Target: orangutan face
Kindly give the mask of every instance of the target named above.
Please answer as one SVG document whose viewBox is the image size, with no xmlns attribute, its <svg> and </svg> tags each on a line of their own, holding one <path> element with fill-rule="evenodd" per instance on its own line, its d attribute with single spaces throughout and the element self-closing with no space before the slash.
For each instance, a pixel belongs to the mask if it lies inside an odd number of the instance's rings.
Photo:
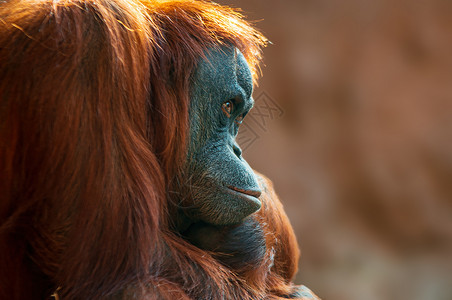
<svg viewBox="0 0 452 300">
<path fill-rule="evenodd" d="M 243 119 L 253 106 L 254 102 L 252 98 L 253 84 L 250 69 L 242 53 L 233 47 L 224 47 L 220 49 L 213 49 L 208 52 L 205 59 L 200 62 L 192 78 L 190 113 L 190 139 L 187 166 L 191 179 L 189 183 L 189 189 L 195 209 L 193 215 L 200 220 L 214 225 L 225 225 L 237 223 L 261 208 L 261 203 L 258 198 L 261 193 L 255 174 L 246 161 L 242 158 L 242 152 L 235 139 Z"/>
</svg>

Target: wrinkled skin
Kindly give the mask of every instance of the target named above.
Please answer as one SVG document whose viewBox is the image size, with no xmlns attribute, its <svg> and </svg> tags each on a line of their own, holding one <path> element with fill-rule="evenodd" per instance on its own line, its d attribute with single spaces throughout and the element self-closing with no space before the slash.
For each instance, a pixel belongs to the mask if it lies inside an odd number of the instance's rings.
<svg viewBox="0 0 452 300">
<path fill-rule="evenodd" d="M 222 253 L 233 253 L 233 256 L 218 257 L 223 263 L 233 268 L 262 260 L 266 252 L 265 233 L 258 222 L 247 217 L 260 209 L 262 204 L 258 198 L 261 192 L 256 175 L 242 156 L 241 150 L 235 140 L 241 121 L 255 103 L 252 97 L 253 84 L 250 70 L 244 57 L 236 48 L 224 47 L 220 49 L 211 49 L 200 62 L 192 78 L 190 109 L 190 139 L 186 167 L 190 177 L 186 188 L 189 194 L 186 212 L 187 219 L 183 233 L 190 242 L 202 249 Z"/>
<path fill-rule="evenodd" d="M 192 218 L 214 225 L 227 225 L 239 223 L 247 216 L 260 209 L 261 204 L 258 198 L 261 193 L 256 176 L 248 164 L 243 158 L 241 150 L 235 140 L 239 129 L 241 119 L 247 114 L 252 107 L 254 102 L 251 96 L 253 88 L 251 72 L 245 59 L 239 51 L 233 48 L 224 47 L 220 49 L 214 49 L 207 54 L 205 59 L 201 61 L 192 79 L 190 115 L 190 139 L 187 163 L 187 172 L 191 177 L 189 184 L 189 190 L 195 209 L 191 211 Z"/>
</svg>

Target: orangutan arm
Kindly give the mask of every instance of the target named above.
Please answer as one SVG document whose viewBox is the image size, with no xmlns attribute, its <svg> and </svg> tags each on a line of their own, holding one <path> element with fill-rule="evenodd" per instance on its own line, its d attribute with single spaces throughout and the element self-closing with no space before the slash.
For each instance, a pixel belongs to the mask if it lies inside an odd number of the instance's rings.
<svg viewBox="0 0 452 300">
<path fill-rule="evenodd" d="M 263 192 L 260 198 L 262 202 L 262 209 L 256 214 L 259 221 L 264 227 L 267 252 L 267 255 L 274 255 L 273 260 L 273 264 L 267 277 L 267 289 L 269 294 L 283 298 L 296 299 L 320 299 L 305 286 L 299 285 L 294 285 L 292 281 L 298 269 L 298 262 L 300 254 L 296 237 L 294 231 L 279 199 L 274 190 L 272 182 L 263 175 L 258 174 L 259 182 Z"/>
</svg>

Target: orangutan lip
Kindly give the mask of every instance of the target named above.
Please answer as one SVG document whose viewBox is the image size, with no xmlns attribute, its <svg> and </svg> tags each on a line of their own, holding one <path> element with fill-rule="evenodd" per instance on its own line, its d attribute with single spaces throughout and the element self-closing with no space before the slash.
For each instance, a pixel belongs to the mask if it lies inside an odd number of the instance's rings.
<svg viewBox="0 0 452 300">
<path fill-rule="evenodd" d="M 241 201 L 241 205 L 237 204 L 237 207 L 242 207 L 241 209 L 246 211 L 246 215 L 244 217 L 253 213 L 257 211 L 261 208 L 262 204 L 262 202 L 257 198 L 261 195 L 261 191 L 254 191 L 244 190 L 234 187 L 228 186 L 223 188 L 227 191 L 226 192 L 233 196 L 237 199 L 237 197 L 242 200 Z"/>
<path fill-rule="evenodd" d="M 261 191 L 244 190 L 233 186 L 228 186 L 228 188 L 234 191 L 251 196 L 257 198 L 259 198 L 261 195 Z"/>
</svg>

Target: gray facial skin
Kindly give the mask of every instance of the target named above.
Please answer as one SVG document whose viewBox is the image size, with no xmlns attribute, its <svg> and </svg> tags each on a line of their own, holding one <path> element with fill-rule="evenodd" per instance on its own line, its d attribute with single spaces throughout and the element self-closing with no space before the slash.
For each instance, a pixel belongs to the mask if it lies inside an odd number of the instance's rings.
<svg viewBox="0 0 452 300">
<path fill-rule="evenodd" d="M 189 190 L 193 209 L 190 213 L 192 220 L 201 221 L 216 225 L 227 225 L 239 223 L 247 216 L 260 209 L 261 203 L 258 198 L 261 192 L 255 174 L 243 157 L 240 149 L 235 140 L 239 127 L 239 121 L 252 107 L 254 102 L 251 96 L 253 88 L 252 77 L 249 67 L 242 53 L 233 47 L 224 47 L 220 49 L 212 49 L 206 53 L 206 58 L 200 62 L 192 78 L 192 83 L 190 109 L 190 140 L 187 161 L 187 174 L 191 174 L 189 181 Z M 224 110 L 230 107 L 230 114 Z"/>
</svg>

